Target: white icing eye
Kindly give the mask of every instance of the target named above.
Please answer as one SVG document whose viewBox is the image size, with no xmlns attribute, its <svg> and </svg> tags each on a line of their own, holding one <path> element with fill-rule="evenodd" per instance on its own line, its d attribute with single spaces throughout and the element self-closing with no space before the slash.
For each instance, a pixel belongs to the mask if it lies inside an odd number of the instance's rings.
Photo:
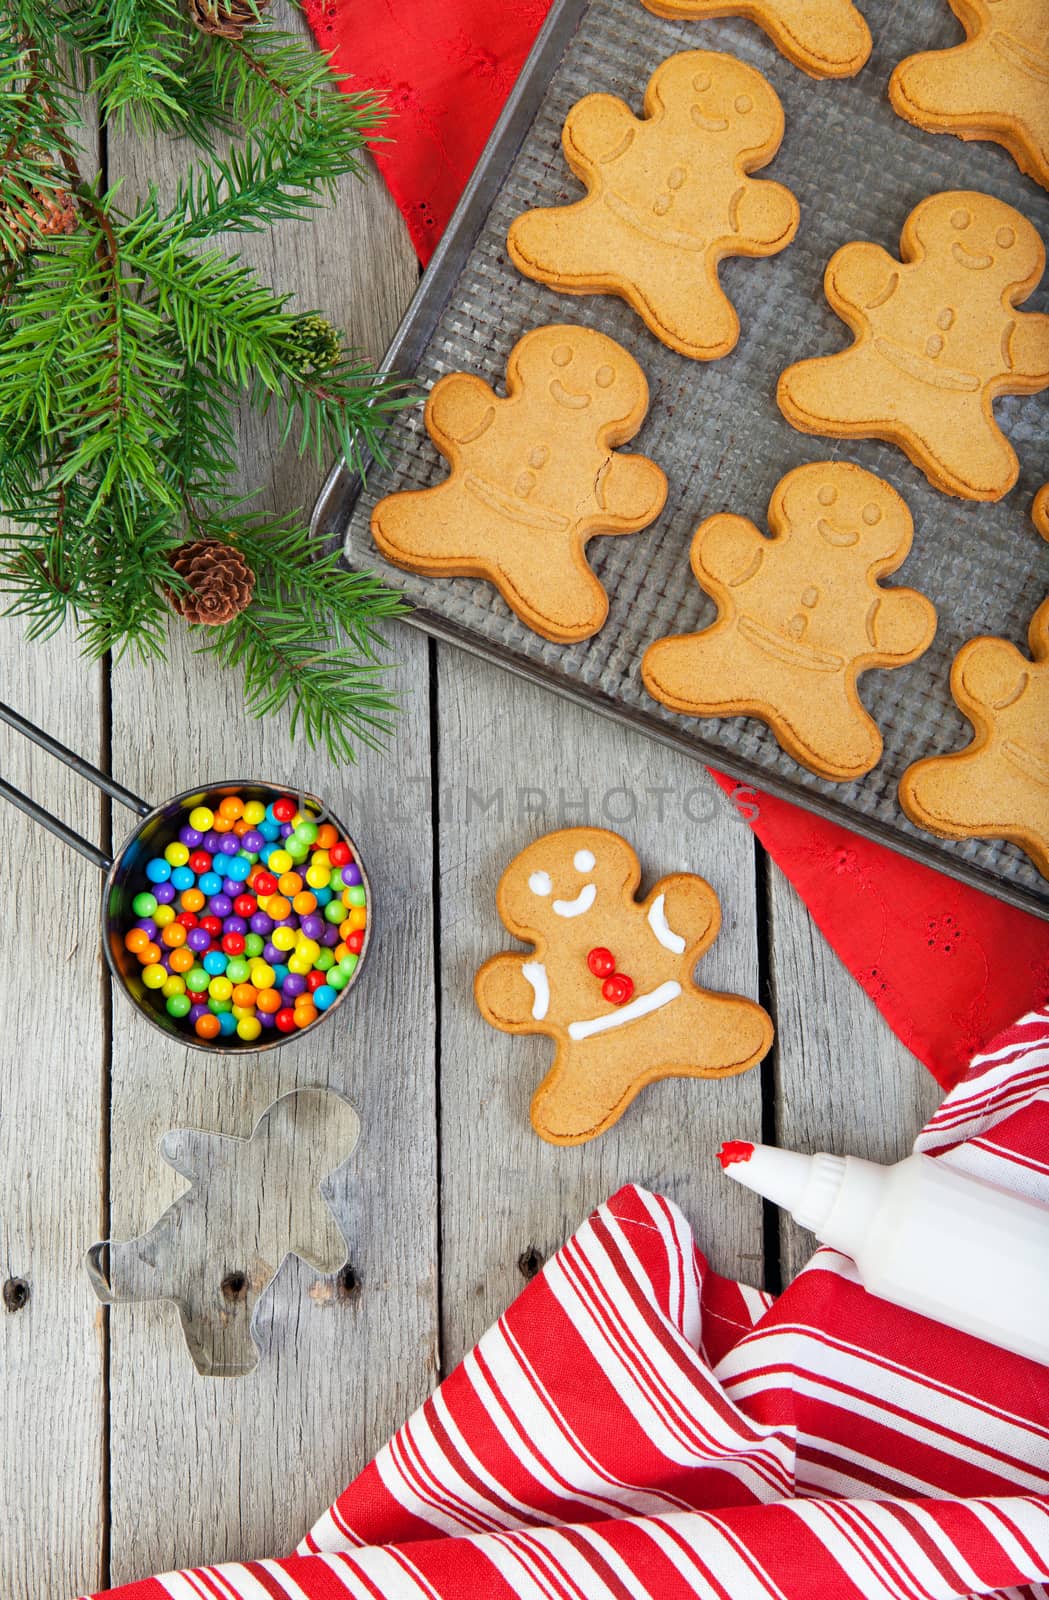
<svg viewBox="0 0 1049 1600">
<path fill-rule="evenodd" d="M 575 853 L 573 862 L 575 869 L 581 873 L 587 873 L 593 870 L 596 864 L 596 859 L 592 852 L 588 850 L 581 850 Z"/>
<path fill-rule="evenodd" d="M 566 343 L 562 343 L 557 346 L 552 353 L 551 359 L 554 365 L 562 368 L 566 366 L 571 362 L 572 356 L 572 349 L 570 345 Z"/>
<path fill-rule="evenodd" d="M 549 896 L 552 891 L 552 881 L 549 874 L 544 871 L 538 871 L 531 874 L 529 878 L 529 887 L 535 895 L 543 897 Z"/>
</svg>

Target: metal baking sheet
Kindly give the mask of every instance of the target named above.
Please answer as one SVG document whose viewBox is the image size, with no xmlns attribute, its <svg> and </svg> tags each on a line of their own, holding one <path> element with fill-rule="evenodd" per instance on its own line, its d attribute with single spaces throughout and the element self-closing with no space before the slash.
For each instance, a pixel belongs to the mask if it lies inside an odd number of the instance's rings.
<svg viewBox="0 0 1049 1600">
<path fill-rule="evenodd" d="M 995 411 L 1022 459 L 1019 485 L 997 506 L 966 503 L 938 494 L 897 449 L 874 442 L 821 440 L 794 432 L 774 404 L 776 377 L 791 360 L 841 349 L 851 336 L 825 303 L 821 278 L 833 250 L 850 239 L 873 239 L 895 252 L 904 219 L 921 198 L 945 187 L 986 190 L 1017 206 L 1049 238 L 1049 197 L 997 146 L 926 134 L 895 117 L 884 93 L 893 65 L 908 53 L 955 43 L 962 33 L 944 0 L 862 0 L 876 42 L 871 59 L 856 80 L 815 83 L 783 59 L 756 27 L 736 18 L 687 23 L 656 18 L 636 0 L 557 0 L 389 354 L 386 364 L 425 389 L 450 370 L 478 372 L 502 392 L 506 354 L 523 331 L 550 321 L 581 322 L 611 334 L 641 361 L 651 388 L 650 415 L 631 446 L 663 465 L 671 484 L 666 509 L 652 529 L 635 537 L 594 539 L 587 555 L 612 598 L 609 619 L 596 637 L 572 647 L 549 643 L 524 627 L 489 584 L 473 579 L 431 579 L 400 572 L 380 559 L 369 535 L 369 513 L 382 494 L 439 482 L 447 470 L 423 428 L 421 406 L 399 416 L 387 440 L 388 465 L 371 464 L 364 487 L 343 465 L 334 468 L 314 510 L 316 535 L 342 539 L 350 566 L 375 568 L 415 606 L 412 621 L 777 795 L 790 799 L 1048 918 L 1049 885 L 1021 850 L 1007 842 L 942 842 L 910 825 L 896 802 L 897 779 L 912 759 L 964 745 L 970 729 L 948 695 L 948 668 L 960 644 L 977 633 L 998 634 L 1026 647 L 1026 623 L 1049 589 L 1049 548 L 1028 521 L 1033 494 L 1049 476 L 1048 397 L 1004 398 Z M 784 754 L 764 725 L 750 718 L 692 720 L 669 712 L 645 694 L 638 666 L 650 640 L 708 625 L 716 610 L 689 574 L 688 549 L 697 522 L 718 510 L 745 514 L 763 528 L 770 494 L 784 472 L 805 460 L 854 459 L 894 484 L 913 510 L 914 550 L 895 580 L 924 590 L 940 613 L 937 637 L 925 655 L 909 667 L 865 675 L 860 693 L 885 735 L 884 759 L 863 779 L 843 786 L 814 777 Z M 509 221 L 530 206 L 564 203 L 583 193 L 564 163 L 559 139 L 566 111 L 586 92 L 618 93 L 638 113 L 648 76 L 667 55 L 692 47 L 727 51 L 755 65 L 770 79 L 785 106 L 786 134 L 779 154 L 760 175 L 779 179 L 798 195 L 803 219 L 795 242 L 777 258 L 725 261 L 721 280 L 740 313 L 742 332 L 736 351 L 718 362 L 695 363 L 663 347 L 623 303 L 609 296 L 565 296 L 520 277 L 506 256 Z M 1043 282 L 1024 309 L 1049 310 L 1049 290 Z"/>
</svg>

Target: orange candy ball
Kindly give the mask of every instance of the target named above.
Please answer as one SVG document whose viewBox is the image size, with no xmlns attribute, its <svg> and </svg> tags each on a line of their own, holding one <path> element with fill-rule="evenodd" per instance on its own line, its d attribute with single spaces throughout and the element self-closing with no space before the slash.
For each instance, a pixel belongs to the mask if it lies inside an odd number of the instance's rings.
<svg viewBox="0 0 1049 1600">
<path fill-rule="evenodd" d="M 221 801 L 218 810 L 218 816 L 227 819 L 231 825 L 243 816 L 244 808 L 244 803 L 239 796 L 228 796 Z"/>
<path fill-rule="evenodd" d="M 206 902 L 205 894 L 198 888 L 192 887 L 183 891 L 180 897 L 180 907 L 182 911 L 198 913 L 204 906 Z"/>
<path fill-rule="evenodd" d="M 299 874 L 293 871 L 288 871 L 279 876 L 278 887 L 280 894 L 290 899 L 303 889 L 303 880 Z"/>
<path fill-rule="evenodd" d="M 150 940 L 141 950 L 136 952 L 137 958 L 143 966 L 152 965 L 160 962 L 162 958 L 160 946 Z"/>
<path fill-rule="evenodd" d="M 257 1004 L 258 992 L 251 983 L 241 983 L 233 987 L 231 998 L 233 1006 L 250 1007 Z"/>
<path fill-rule="evenodd" d="M 281 995 L 275 987 L 257 991 L 256 1005 L 258 1010 L 268 1014 L 272 1014 L 280 1010 L 283 1003 Z"/>
<path fill-rule="evenodd" d="M 324 823 L 318 826 L 316 842 L 317 849 L 328 850 L 338 841 L 338 833 L 335 827 L 329 823 Z"/>
<path fill-rule="evenodd" d="M 310 891 L 304 890 L 295 894 L 292 900 L 292 906 L 294 911 L 301 916 L 308 915 L 315 911 L 317 904 L 316 896 Z"/>
<path fill-rule="evenodd" d="M 129 952 L 138 955 L 150 944 L 149 935 L 144 929 L 132 928 L 127 934 L 124 941 L 125 947 Z"/>
<path fill-rule="evenodd" d="M 233 820 L 226 816 L 216 812 L 212 826 L 213 831 L 221 834 L 226 833 L 231 831 L 233 826 Z"/>
<path fill-rule="evenodd" d="M 298 1001 L 295 1005 L 293 1014 L 295 1021 L 300 1028 L 304 1028 L 318 1017 L 318 1012 L 315 1006 L 309 1002 Z"/>
<path fill-rule="evenodd" d="M 213 1039 L 221 1032 L 221 1025 L 217 1015 L 209 1011 L 201 1015 L 194 1025 L 195 1031 L 199 1037 L 206 1039 Z"/>
<path fill-rule="evenodd" d="M 275 895 L 268 898 L 266 908 L 266 914 L 275 922 L 279 922 L 287 918 L 291 912 L 291 902 L 282 895 Z"/>
<path fill-rule="evenodd" d="M 189 971 L 195 963 L 196 957 L 191 950 L 184 946 L 172 950 L 169 961 L 172 972 L 180 974 Z"/>
<path fill-rule="evenodd" d="M 164 928 L 161 937 L 163 944 L 173 950 L 186 944 L 187 930 L 183 924 L 175 921 Z"/>
</svg>

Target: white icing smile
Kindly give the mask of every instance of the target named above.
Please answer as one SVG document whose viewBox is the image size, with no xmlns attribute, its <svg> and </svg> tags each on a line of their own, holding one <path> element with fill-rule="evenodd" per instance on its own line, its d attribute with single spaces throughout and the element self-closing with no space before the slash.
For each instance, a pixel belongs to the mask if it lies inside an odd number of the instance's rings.
<svg viewBox="0 0 1049 1600">
<path fill-rule="evenodd" d="M 597 894 L 596 885 L 588 882 L 581 890 L 574 900 L 554 900 L 553 905 L 554 912 L 561 917 L 570 918 L 578 916 L 588 912 L 593 905 Z"/>
<path fill-rule="evenodd" d="M 543 1020 L 547 1014 L 550 997 L 548 978 L 544 963 L 537 961 L 523 963 L 521 968 L 522 974 L 533 990 L 534 998 L 532 1009 L 532 1017 L 536 1020 Z"/>
<path fill-rule="evenodd" d="M 570 1038 L 575 1041 L 581 1041 L 591 1036 L 619 1027 L 662 1008 L 678 997 L 682 992 L 680 983 L 671 980 L 666 982 L 647 994 L 641 995 L 614 1011 L 595 1018 L 570 1023 L 567 1030 Z"/>
<path fill-rule="evenodd" d="M 654 899 L 647 913 L 647 920 L 658 942 L 665 948 L 676 954 L 684 953 L 686 946 L 686 939 L 672 930 L 668 925 L 665 914 L 665 896 L 662 892 Z"/>
</svg>

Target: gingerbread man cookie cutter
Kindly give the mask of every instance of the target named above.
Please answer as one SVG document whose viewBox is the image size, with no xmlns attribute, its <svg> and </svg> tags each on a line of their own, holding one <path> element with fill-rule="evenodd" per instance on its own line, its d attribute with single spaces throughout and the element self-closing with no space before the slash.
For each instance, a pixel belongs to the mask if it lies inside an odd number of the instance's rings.
<svg viewBox="0 0 1049 1600">
<path fill-rule="evenodd" d="M 966 140 L 987 139 L 1005 147 L 1023 172 L 1049 189 L 1049 7 L 1044 0 L 948 0 L 966 32 L 965 42 L 951 48 L 912 55 L 897 65 L 890 81 L 889 96 L 896 113 L 930 133 L 951 133 Z"/>
<path fill-rule="evenodd" d="M 492 1026 L 509 1033 L 546 1035 L 556 1043 L 555 1058 L 532 1100 L 531 1119 L 536 1132 L 549 1143 L 579 1144 L 609 1129 L 645 1085 L 667 1076 L 724 1077 L 745 1071 L 765 1055 L 772 1044 L 772 1023 L 762 1007 L 747 998 L 707 991 L 694 982 L 693 968 L 715 939 L 720 925 L 720 906 L 712 887 L 699 876 L 681 873 L 663 879 L 639 902 L 640 864 L 631 845 L 611 831 L 583 827 L 550 833 L 523 849 L 504 871 L 497 892 L 498 912 L 509 933 L 535 947 L 532 954 L 503 953 L 483 964 L 474 983 L 479 1011 Z"/>
<path fill-rule="evenodd" d="M 668 18 L 701 19 L 741 16 L 761 28 L 785 57 L 810 76 L 817 78 L 851 77 L 858 73 L 869 57 L 872 45 L 870 31 L 861 13 L 851 0 L 642 0 L 649 11 Z"/>
<path fill-rule="evenodd" d="M 104 1304 L 164 1300 L 176 1303 L 185 1341 L 199 1373 L 216 1377 L 243 1376 L 258 1364 L 258 1321 L 262 1301 L 287 1256 L 295 1254 L 319 1274 L 334 1274 L 345 1264 L 348 1245 L 337 1220 L 337 1173 L 359 1142 L 360 1120 L 353 1106 L 334 1090 L 319 1087 L 295 1090 L 274 1101 L 262 1114 L 248 1139 L 179 1128 L 164 1135 L 159 1148 L 164 1161 L 191 1183 L 145 1234 L 126 1242 L 102 1241 L 88 1251 L 87 1267 L 96 1295 Z"/>
<path fill-rule="evenodd" d="M 656 69 L 646 89 L 643 118 L 636 118 L 624 101 L 606 94 L 590 94 L 569 110 L 562 140 L 566 161 L 589 192 L 571 205 L 531 210 L 515 219 L 508 232 L 509 257 L 524 275 L 573 294 L 611 293 L 626 300 L 661 342 L 695 360 L 712 360 L 728 354 L 739 338 L 739 318 L 718 280 L 718 263 L 728 255 L 769 256 L 785 248 L 795 235 L 800 215 L 796 197 L 782 185 L 748 176 L 771 161 L 782 140 L 785 118 L 777 95 L 759 71 L 727 54 L 692 50 L 670 57 Z"/>
<path fill-rule="evenodd" d="M 1049 316 L 1016 310 L 1038 284 L 1045 266 L 1045 249 L 1035 228 L 1019 211 L 990 195 L 950 190 L 925 199 L 910 213 L 902 232 L 900 261 L 876 244 L 850 241 L 832 256 L 825 275 L 826 299 L 855 335 L 853 345 L 836 354 L 804 360 L 784 370 L 776 393 L 782 414 L 801 432 L 846 438 L 877 437 L 900 447 L 940 491 L 974 500 L 999 500 L 1014 485 L 1020 469 L 1016 454 L 994 419 L 992 403 L 1000 394 L 1033 394 L 1049 386 Z"/>
<path fill-rule="evenodd" d="M 796 468 L 778 483 L 769 506 L 770 539 L 746 518 L 719 514 L 701 523 L 692 542 L 691 565 L 699 584 L 718 602 L 718 619 L 702 632 L 660 639 L 646 650 L 641 673 L 649 694 L 676 711 L 701 717 L 755 716 L 767 723 L 784 749 L 798 762 L 830 780 L 851 781 L 872 769 L 882 755 L 883 736 L 858 697 L 857 680 L 866 669 L 899 667 L 916 659 L 933 641 L 937 616 L 931 603 L 914 589 L 882 589 L 880 579 L 898 569 L 910 550 L 913 525 L 907 505 L 890 485 L 854 464 L 824 461 Z"/>
<path fill-rule="evenodd" d="M 586 560 L 585 545 L 596 534 L 635 534 L 649 525 L 664 507 L 668 484 L 662 470 L 643 455 L 617 452 L 639 429 L 648 408 L 648 386 L 640 366 L 621 345 L 596 329 L 553 324 L 525 333 L 507 359 L 507 395 L 501 398 L 479 377 L 461 373 L 445 375 L 432 389 L 424 412 L 427 431 L 452 469 L 447 479 L 428 489 L 396 493 L 378 501 L 370 523 L 377 548 L 394 564 L 429 576 L 475 576 L 493 583 L 516 614 L 539 634 L 558 642 L 576 642 L 598 632 L 608 613 L 608 595 Z"/>
</svg>

